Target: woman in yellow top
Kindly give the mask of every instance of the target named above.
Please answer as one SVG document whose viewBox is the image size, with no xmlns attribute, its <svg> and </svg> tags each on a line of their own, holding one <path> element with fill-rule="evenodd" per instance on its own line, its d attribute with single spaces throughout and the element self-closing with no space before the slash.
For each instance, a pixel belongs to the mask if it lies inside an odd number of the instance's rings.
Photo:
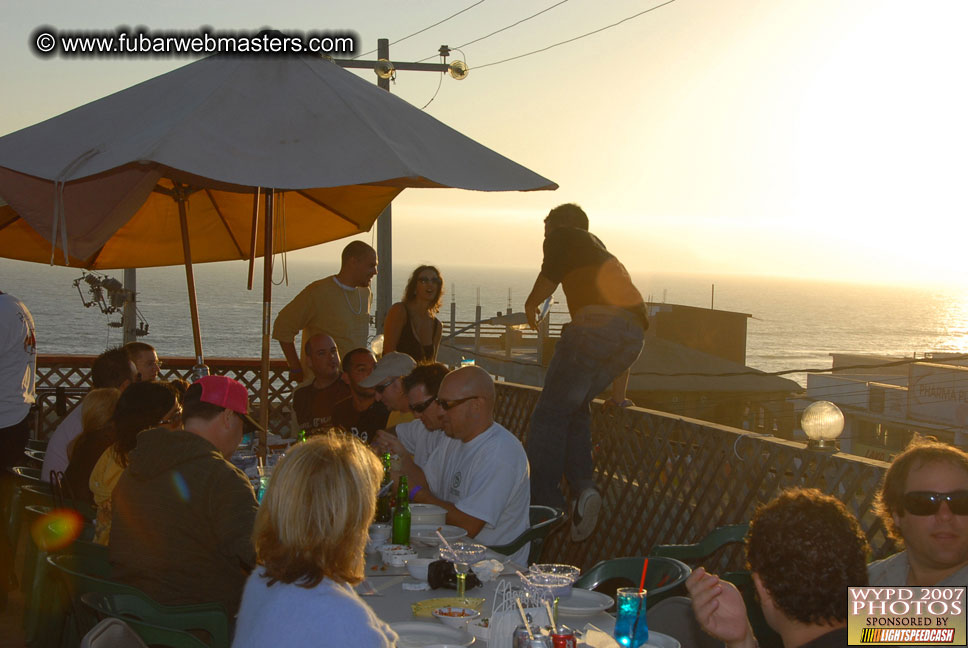
<svg viewBox="0 0 968 648">
<path fill-rule="evenodd" d="M 137 436 L 142 430 L 162 426 L 174 428 L 181 426 L 181 409 L 176 390 L 170 383 L 162 381 L 134 383 L 127 387 L 118 400 L 111 423 L 112 443 L 101 455 L 91 473 L 89 484 L 97 510 L 94 541 L 103 545 L 108 545 L 112 516 L 111 495 L 128 461 L 128 455 L 136 446 Z"/>
</svg>

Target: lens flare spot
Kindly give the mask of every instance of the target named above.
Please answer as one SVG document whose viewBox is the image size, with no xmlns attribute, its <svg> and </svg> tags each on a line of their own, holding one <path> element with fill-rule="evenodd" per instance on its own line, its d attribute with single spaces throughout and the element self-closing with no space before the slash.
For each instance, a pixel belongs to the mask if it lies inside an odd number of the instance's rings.
<svg viewBox="0 0 968 648">
<path fill-rule="evenodd" d="M 55 551 L 65 548 L 78 538 L 82 530 L 84 523 L 82 516 L 76 511 L 71 509 L 56 509 L 38 518 L 31 527 L 31 536 L 37 546 L 47 552 Z"/>
<path fill-rule="evenodd" d="M 190 491 L 187 483 L 185 479 L 181 474 L 182 473 L 175 471 L 172 476 L 172 481 L 178 495 L 184 502 L 188 502 L 190 499 Z"/>
</svg>

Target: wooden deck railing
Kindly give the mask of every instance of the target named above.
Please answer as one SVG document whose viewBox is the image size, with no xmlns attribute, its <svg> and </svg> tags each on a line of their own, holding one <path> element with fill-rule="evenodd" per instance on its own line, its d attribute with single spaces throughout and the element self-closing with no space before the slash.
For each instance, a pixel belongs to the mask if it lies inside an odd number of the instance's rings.
<svg viewBox="0 0 968 648">
<path fill-rule="evenodd" d="M 587 567 L 604 558 L 645 554 L 656 544 L 694 542 L 717 526 L 749 521 L 755 508 L 789 486 L 815 487 L 842 500 L 861 522 L 877 559 L 895 550 L 881 523 L 872 512 L 872 502 L 888 464 L 851 455 L 825 455 L 806 450 L 803 444 L 649 410 L 606 408 L 599 401 L 593 404 L 593 441 L 598 483 L 605 499 L 601 519 L 595 534 L 583 543 L 572 543 L 565 524 L 545 544 L 544 559 Z M 69 406 L 80 400 L 93 356 L 41 356 L 38 365 L 38 388 L 41 394 L 41 436 L 49 434 L 59 417 L 55 410 L 57 387 L 61 387 Z M 541 389 L 499 381 L 496 418 L 524 442 L 530 417 Z M 270 428 L 276 432 L 286 432 L 289 424 L 289 383 L 284 360 L 272 361 Z M 258 359 L 211 359 L 206 360 L 214 373 L 229 375 L 244 383 L 253 395 L 258 394 Z M 163 377 L 189 377 L 193 359 L 164 358 Z M 735 547 L 716 557 L 713 566 L 720 569 L 743 567 L 742 549 Z"/>
</svg>

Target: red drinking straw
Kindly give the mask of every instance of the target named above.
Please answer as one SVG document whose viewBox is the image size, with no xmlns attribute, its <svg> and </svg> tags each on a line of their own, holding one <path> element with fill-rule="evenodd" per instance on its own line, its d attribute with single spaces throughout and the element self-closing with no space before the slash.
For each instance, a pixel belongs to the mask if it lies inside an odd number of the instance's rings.
<svg viewBox="0 0 968 648">
<path fill-rule="evenodd" d="M 645 582 L 647 569 L 648 567 L 649 559 L 646 557 L 643 562 L 643 566 L 639 588 L 639 592 L 643 592 Z"/>
</svg>

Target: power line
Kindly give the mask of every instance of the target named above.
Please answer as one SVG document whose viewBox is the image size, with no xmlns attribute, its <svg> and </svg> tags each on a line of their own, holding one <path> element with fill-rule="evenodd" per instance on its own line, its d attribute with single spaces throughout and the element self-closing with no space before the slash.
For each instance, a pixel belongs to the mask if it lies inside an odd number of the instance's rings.
<svg viewBox="0 0 968 648">
<path fill-rule="evenodd" d="M 568 2 L 569 0 L 560 0 L 559 2 L 527 17 L 488 34 L 451 49 L 459 49 L 477 43 L 497 34 L 517 26 Z M 432 55 L 417 62 L 424 62 L 434 58 L 438 55 Z"/>
<path fill-rule="evenodd" d="M 667 0 L 667 1 L 633 15 L 627 17 L 617 22 L 583 34 L 548 46 L 543 48 L 498 61 L 470 68 L 476 70 L 497 65 L 529 56 L 549 50 L 559 46 L 573 42 L 601 32 L 614 27 L 665 6 L 671 4 L 677 0 Z"/>
<path fill-rule="evenodd" d="M 404 41 L 408 39 L 425 32 L 432 28 L 444 23 L 469 10 L 485 2 L 487 0 L 480 0 L 441 20 L 413 33 L 391 42 L 390 46 Z M 353 58 L 357 58 L 371 54 L 377 51 L 376 49 L 370 51 L 353 57 Z"/>
</svg>

